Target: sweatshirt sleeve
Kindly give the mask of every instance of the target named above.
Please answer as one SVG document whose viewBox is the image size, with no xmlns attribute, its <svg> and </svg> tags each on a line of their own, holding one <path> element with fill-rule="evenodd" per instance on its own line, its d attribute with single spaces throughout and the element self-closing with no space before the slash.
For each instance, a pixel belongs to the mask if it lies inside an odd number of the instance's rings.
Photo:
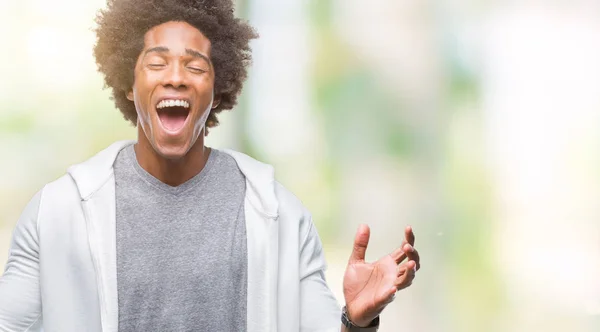
<svg viewBox="0 0 600 332">
<path fill-rule="evenodd" d="M 306 231 L 299 234 L 304 234 L 304 240 L 301 239 L 300 260 L 300 332 L 335 332 L 340 331 L 341 321 L 341 310 L 337 301 L 327 284 L 325 277 L 326 263 L 323 251 L 322 244 L 316 229 L 311 219 L 307 218 L 304 225 L 301 225 Z"/>
<path fill-rule="evenodd" d="M 10 246 L 8 260 L 3 274 L 0 278 L 0 331 L 11 331 L 19 332 L 39 330 L 42 320 L 39 275 L 39 240 L 37 222 L 42 191 L 39 191 L 26 206 L 19 219 L 14 229 Z"/>
</svg>

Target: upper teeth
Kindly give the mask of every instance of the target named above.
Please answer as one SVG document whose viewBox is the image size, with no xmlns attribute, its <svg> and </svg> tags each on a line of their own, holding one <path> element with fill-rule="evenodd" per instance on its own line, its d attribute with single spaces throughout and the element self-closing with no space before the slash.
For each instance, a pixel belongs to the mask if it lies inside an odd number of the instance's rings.
<svg viewBox="0 0 600 332">
<path fill-rule="evenodd" d="M 162 101 L 158 103 L 157 108 L 173 107 L 177 106 L 182 107 L 189 108 L 189 104 L 187 101 L 183 100 L 162 100 Z"/>
</svg>

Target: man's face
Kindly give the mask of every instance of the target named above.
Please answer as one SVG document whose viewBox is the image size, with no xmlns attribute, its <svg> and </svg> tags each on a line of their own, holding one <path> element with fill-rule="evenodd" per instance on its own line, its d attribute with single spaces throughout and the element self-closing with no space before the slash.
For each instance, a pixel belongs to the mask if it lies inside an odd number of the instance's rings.
<svg viewBox="0 0 600 332">
<path fill-rule="evenodd" d="M 210 58 L 211 42 L 198 30 L 185 22 L 168 22 L 151 28 L 144 36 L 144 47 L 136 63 L 134 84 L 127 97 L 134 102 L 138 116 L 138 124 L 144 132 L 147 139 L 157 153 L 164 158 L 175 159 L 183 157 L 194 144 L 203 130 L 207 118 L 213 105 L 214 70 Z"/>
</svg>

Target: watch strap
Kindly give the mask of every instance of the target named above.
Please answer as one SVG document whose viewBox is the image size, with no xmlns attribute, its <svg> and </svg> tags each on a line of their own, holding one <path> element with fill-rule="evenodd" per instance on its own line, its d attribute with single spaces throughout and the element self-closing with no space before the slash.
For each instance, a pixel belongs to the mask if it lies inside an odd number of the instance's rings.
<svg viewBox="0 0 600 332">
<path fill-rule="evenodd" d="M 379 316 L 376 317 L 368 326 L 364 327 L 359 327 L 352 323 L 348 316 L 346 307 L 345 305 L 342 309 L 342 318 L 341 316 L 342 324 L 351 332 L 377 332 L 379 327 Z"/>
</svg>

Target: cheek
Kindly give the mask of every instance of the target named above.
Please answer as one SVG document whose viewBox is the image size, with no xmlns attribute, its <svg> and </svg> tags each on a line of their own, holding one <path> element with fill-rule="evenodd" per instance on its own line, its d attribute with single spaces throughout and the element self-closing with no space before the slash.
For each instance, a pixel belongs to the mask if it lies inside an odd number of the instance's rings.
<svg viewBox="0 0 600 332">
<path fill-rule="evenodd" d="M 205 92 L 202 99 L 204 102 L 201 107 L 200 119 L 199 119 L 203 126 L 208 117 L 212 108 L 213 101 L 214 95 L 212 89 L 209 89 L 211 90 Z"/>
<path fill-rule="evenodd" d="M 208 106 L 203 106 L 203 109 L 199 112 L 197 114 L 195 121 L 193 122 L 193 126 L 197 129 L 202 129 L 200 128 L 204 127 L 211 110 L 211 106 L 209 102 Z"/>
<path fill-rule="evenodd" d="M 134 100 L 133 100 L 137 114 L 139 115 L 137 116 L 144 116 L 144 110 L 145 108 L 142 102 L 139 89 L 138 88 L 135 84 L 134 86 L 133 91 Z"/>
<path fill-rule="evenodd" d="M 145 119 L 149 117 L 148 113 L 150 105 L 148 100 L 149 98 L 149 94 L 148 83 L 146 75 L 142 72 L 136 74 L 136 79 L 134 83 L 133 88 L 134 103 L 138 116 Z"/>
<path fill-rule="evenodd" d="M 144 130 L 146 132 L 153 127 L 151 123 L 151 119 L 150 115 L 148 111 L 148 104 L 147 106 L 143 99 L 143 93 L 140 97 L 139 91 L 134 88 L 134 103 L 136 111 L 138 118 L 138 123 Z"/>
<path fill-rule="evenodd" d="M 199 124 L 202 126 L 204 126 L 206 122 L 208 117 L 210 114 L 211 109 L 210 104 L 203 113 L 199 122 Z"/>
<path fill-rule="evenodd" d="M 201 84 L 197 85 L 195 90 L 197 91 L 198 95 L 198 100 L 197 104 L 200 108 L 197 116 L 197 122 L 201 122 L 203 126 L 212 108 L 213 101 L 214 97 L 213 88 L 212 82 L 206 81 Z"/>
</svg>

